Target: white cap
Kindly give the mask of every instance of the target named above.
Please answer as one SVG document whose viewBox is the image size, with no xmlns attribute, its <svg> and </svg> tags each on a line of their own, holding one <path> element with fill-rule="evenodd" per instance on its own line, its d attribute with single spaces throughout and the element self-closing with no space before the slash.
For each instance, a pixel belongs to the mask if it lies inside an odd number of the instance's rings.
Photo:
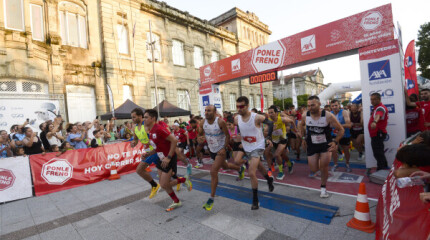
<svg viewBox="0 0 430 240">
<path fill-rule="evenodd" d="M 179 123 L 175 123 L 172 125 L 176 126 L 179 126 Z"/>
</svg>

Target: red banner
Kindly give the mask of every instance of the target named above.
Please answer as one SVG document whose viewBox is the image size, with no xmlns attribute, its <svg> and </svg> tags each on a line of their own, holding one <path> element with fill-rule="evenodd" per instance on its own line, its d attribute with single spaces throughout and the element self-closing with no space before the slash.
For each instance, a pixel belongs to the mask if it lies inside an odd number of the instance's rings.
<svg viewBox="0 0 430 240">
<path fill-rule="evenodd" d="M 417 186 L 402 188 L 398 188 L 396 184 L 396 179 L 393 174 L 394 166 L 390 172 L 384 185 L 383 184 L 382 192 L 378 200 L 376 222 L 376 239 L 404 240 L 409 239 L 428 239 L 430 236 L 430 204 L 424 204 L 419 198 L 419 194 L 424 191 L 422 186 Z M 395 163 L 394 165 L 399 165 Z"/>
<path fill-rule="evenodd" d="M 30 155 L 30 162 L 36 196 L 52 193 L 97 182 L 106 179 L 110 176 L 110 169 L 113 164 L 117 165 L 117 170 L 120 175 L 130 173 L 135 171 L 137 166 L 140 162 L 140 157 L 143 150 L 142 143 L 134 148 L 130 148 L 130 143 L 118 143 L 96 148 L 73 150 L 69 150 L 57 157 L 55 153 L 49 153 L 45 155 Z"/>
<path fill-rule="evenodd" d="M 405 82 L 409 97 L 412 94 L 416 94 L 418 98 L 419 96 L 419 87 L 417 81 L 416 65 L 415 48 L 415 42 L 413 39 L 408 45 L 405 52 L 404 64 L 405 72 Z"/>
<path fill-rule="evenodd" d="M 210 92 L 209 86 L 212 84 L 245 77 L 268 71 L 285 69 L 295 64 L 331 55 L 345 52 L 378 43 L 388 41 L 394 39 L 392 13 L 391 4 L 387 4 L 364 12 L 317 27 L 241 53 L 201 67 L 200 72 L 201 85 L 200 90 L 200 94 L 206 94 Z"/>
</svg>

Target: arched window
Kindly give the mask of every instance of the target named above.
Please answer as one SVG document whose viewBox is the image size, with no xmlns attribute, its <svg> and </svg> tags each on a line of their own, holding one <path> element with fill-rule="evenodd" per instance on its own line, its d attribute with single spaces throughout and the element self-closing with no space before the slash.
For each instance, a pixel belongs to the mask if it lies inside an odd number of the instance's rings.
<svg viewBox="0 0 430 240">
<path fill-rule="evenodd" d="M 76 47 L 87 48 L 87 35 L 86 16 L 86 12 L 84 8 L 74 3 L 66 1 L 59 2 L 59 8 L 60 24 L 62 43 L 64 45 L 68 45 Z"/>
</svg>

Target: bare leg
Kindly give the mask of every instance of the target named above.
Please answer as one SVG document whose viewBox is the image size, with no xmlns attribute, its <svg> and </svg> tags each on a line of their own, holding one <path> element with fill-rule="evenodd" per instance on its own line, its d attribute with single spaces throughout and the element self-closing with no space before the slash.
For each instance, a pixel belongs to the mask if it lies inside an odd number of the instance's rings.
<svg viewBox="0 0 430 240">
<path fill-rule="evenodd" d="M 341 146 L 342 149 L 344 153 L 345 159 L 345 163 L 348 164 L 349 164 L 350 156 L 349 145 L 345 145 L 347 146 Z"/>
<path fill-rule="evenodd" d="M 330 160 L 332 153 L 330 152 L 320 153 L 320 163 L 321 179 L 321 183 L 322 185 L 326 185 L 328 177 L 328 171 Z"/>
<path fill-rule="evenodd" d="M 258 180 L 256 174 L 256 170 L 258 169 L 260 162 L 260 158 L 258 157 L 252 157 L 250 160 L 249 170 L 248 171 L 251 182 L 251 185 L 253 189 L 257 189 L 258 187 Z"/>
<path fill-rule="evenodd" d="M 311 156 L 308 156 L 308 164 L 310 168 L 310 171 L 314 173 L 315 173 L 319 170 L 320 166 L 319 162 L 320 154 L 315 154 Z"/>
<path fill-rule="evenodd" d="M 172 170 L 171 170 L 167 173 L 163 172 L 160 170 L 158 171 L 160 178 L 160 184 L 161 186 L 166 192 L 168 194 L 172 193 L 173 191 L 170 180 L 172 175 Z"/>
<path fill-rule="evenodd" d="M 181 161 L 186 167 L 188 164 L 188 160 L 187 162 L 186 157 L 184 153 L 183 154 L 183 149 L 181 148 L 176 148 L 175 153 L 176 151 L 177 157 L 177 159 Z"/>
<path fill-rule="evenodd" d="M 151 182 L 153 179 L 151 175 L 146 171 L 146 169 L 149 165 L 145 162 L 140 162 L 136 170 L 136 171 L 138 174 L 140 176 L 145 180 L 148 182 Z"/>
<path fill-rule="evenodd" d="M 225 161 L 226 153 L 224 149 L 223 149 L 218 152 L 210 171 L 211 177 L 211 197 L 214 198 L 215 196 L 216 189 L 218 184 L 218 172 L 222 165 L 227 163 Z"/>
</svg>

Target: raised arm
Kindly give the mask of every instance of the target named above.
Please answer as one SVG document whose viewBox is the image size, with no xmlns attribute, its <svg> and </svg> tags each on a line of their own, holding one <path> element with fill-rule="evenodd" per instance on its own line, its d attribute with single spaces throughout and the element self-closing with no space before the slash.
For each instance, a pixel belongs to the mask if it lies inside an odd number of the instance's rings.
<svg viewBox="0 0 430 240">
<path fill-rule="evenodd" d="M 350 116 L 348 111 L 342 111 L 342 114 L 345 121 L 345 124 L 342 125 L 342 127 L 347 128 L 351 128 L 352 126 L 350 119 Z"/>
</svg>

